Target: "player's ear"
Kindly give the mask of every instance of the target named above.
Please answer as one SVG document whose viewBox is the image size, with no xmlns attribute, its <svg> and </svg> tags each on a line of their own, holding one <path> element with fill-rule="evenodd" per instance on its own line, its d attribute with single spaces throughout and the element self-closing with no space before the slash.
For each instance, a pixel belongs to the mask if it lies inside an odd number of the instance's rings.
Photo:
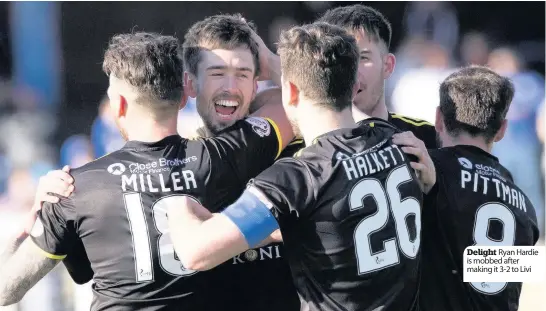
<svg viewBox="0 0 546 311">
<path fill-rule="evenodd" d="M 296 107 L 299 103 L 299 100 L 300 92 L 296 85 L 288 81 L 289 82 L 285 82 L 288 83 L 289 95 L 289 105 L 292 106 Z"/>
<path fill-rule="evenodd" d="M 393 53 L 387 53 L 385 57 L 384 64 L 384 68 L 383 77 L 384 79 L 388 79 L 391 76 L 395 69 L 396 59 Z"/>
<path fill-rule="evenodd" d="M 127 100 L 123 95 L 119 95 L 119 105 L 116 112 L 118 118 L 121 117 L 125 117 L 127 113 L 128 108 L 128 104 Z"/>
<path fill-rule="evenodd" d="M 191 73 L 187 72 L 184 72 L 184 81 L 185 91 L 187 94 L 187 96 L 195 98 L 197 97 L 197 77 Z"/>
<path fill-rule="evenodd" d="M 440 133 L 444 131 L 444 123 L 443 116 L 441 112 L 439 105 L 436 109 L 436 113 L 435 126 L 436 132 Z"/>
<path fill-rule="evenodd" d="M 496 142 L 500 141 L 504 137 L 506 130 L 508 126 L 508 123 L 506 119 L 505 118 L 502 122 L 500 129 L 499 129 L 494 138 L 494 142 Z"/>
</svg>

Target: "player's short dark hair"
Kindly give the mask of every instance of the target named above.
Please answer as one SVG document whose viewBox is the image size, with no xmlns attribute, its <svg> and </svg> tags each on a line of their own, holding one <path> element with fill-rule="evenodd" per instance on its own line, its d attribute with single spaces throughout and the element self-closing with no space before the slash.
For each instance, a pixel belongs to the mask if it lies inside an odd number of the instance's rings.
<svg viewBox="0 0 546 311">
<path fill-rule="evenodd" d="M 281 60 L 281 68 L 284 79 L 289 81 L 298 87 L 300 91 L 304 93 L 306 97 L 326 107 L 339 112 L 351 105 L 353 87 L 356 81 L 359 56 L 355 38 L 340 27 L 320 22 L 307 25 L 294 27 L 282 33 L 278 45 L 278 50 Z"/>
<path fill-rule="evenodd" d="M 502 125 L 514 95 L 514 86 L 510 80 L 485 67 L 479 66 L 469 66 L 461 69 L 447 77 L 440 85 L 440 109 L 444 117 L 444 121 L 447 132 L 454 136 L 459 135 L 462 131 L 473 136 L 483 136 L 487 142 L 491 142 Z"/>
<path fill-rule="evenodd" d="M 112 75 L 121 80 L 125 81 L 135 88 L 145 98 L 157 101 L 167 101 L 177 105 L 181 102 L 183 91 L 183 65 L 181 44 L 177 38 L 148 32 L 136 32 L 116 35 L 110 40 L 109 45 L 105 53 L 103 64 L 103 70 L 108 76 Z"/>
<path fill-rule="evenodd" d="M 346 29 L 349 31 L 364 30 L 369 37 L 377 42 L 379 41 L 383 42 L 389 51 L 390 47 L 392 34 L 391 24 L 383 14 L 376 10 L 368 6 L 357 4 L 356 5 L 344 6 L 338 7 L 327 11 L 318 21 L 329 23 Z"/>
<path fill-rule="evenodd" d="M 252 37 L 252 30 L 256 30 L 254 23 L 243 21 L 242 15 L 238 14 L 229 15 L 224 14 L 211 16 L 194 24 L 185 34 L 183 46 L 183 57 L 186 70 L 197 76 L 197 70 L 200 60 L 200 51 L 204 50 L 221 49 L 226 49 L 230 50 L 243 47 L 248 48 L 253 56 L 255 65 L 255 75 L 259 75 L 260 71 L 259 62 L 259 49 L 258 45 Z"/>
</svg>

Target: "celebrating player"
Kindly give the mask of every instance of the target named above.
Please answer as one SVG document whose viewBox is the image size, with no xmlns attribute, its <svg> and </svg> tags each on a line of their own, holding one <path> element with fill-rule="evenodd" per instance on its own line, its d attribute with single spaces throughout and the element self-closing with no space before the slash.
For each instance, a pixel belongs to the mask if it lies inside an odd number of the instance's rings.
<svg viewBox="0 0 546 311">
<path fill-rule="evenodd" d="M 105 54 L 103 68 L 109 79 L 108 94 L 112 111 L 120 131 L 127 142 L 124 147 L 73 171 L 75 190 L 70 197 L 55 204 L 44 204 L 30 233 L 32 239 L 25 239 L 17 250 L 0 269 L 0 296 L 3 304 L 17 303 L 36 282 L 53 268 L 60 260 L 74 256 L 88 257 L 94 274 L 92 310 L 219 310 L 217 302 L 208 295 L 209 274 L 188 270 L 181 265 L 174 251 L 167 229 L 166 207 L 170 201 L 182 196 L 201 202 L 217 212 L 225 201 L 234 201 L 248 180 L 270 165 L 293 135 L 282 109 L 268 110 L 269 105 L 260 110 L 271 119 L 252 117 L 234 123 L 216 138 L 189 140 L 177 136 L 177 112 L 182 102 L 183 72 L 181 46 L 176 38 L 149 33 L 135 33 L 114 36 Z M 247 66 L 253 74 L 255 68 L 253 62 Z"/>
<path fill-rule="evenodd" d="M 215 15 L 194 24 L 185 35 L 184 48 L 184 63 L 186 71 L 186 84 L 188 88 L 188 95 L 196 98 L 197 110 L 205 125 L 203 135 L 211 137 L 218 134 L 227 127 L 248 115 L 252 104 L 257 106 L 281 104 L 280 89 L 271 89 L 262 93 L 255 99 L 258 78 L 262 69 L 259 62 L 258 46 L 252 37 L 252 24 L 244 22 L 240 15 Z M 214 271 L 219 281 L 209 284 L 209 290 L 214 293 L 215 300 L 222 300 L 227 310 L 295 311 L 299 309 L 299 301 L 284 254 L 283 243 L 275 243 L 240 254 L 236 254 L 223 268 Z M 293 148 L 299 148 L 301 141 L 294 141 L 287 147 L 291 150 L 283 151 L 280 157 L 294 154 Z M 223 207 L 229 205 L 242 193 L 242 189 L 229 200 L 222 202 Z"/>
<path fill-rule="evenodd" d="M 385 80 L 389 78 L 395 69 L 396 57 L 389 51 L 392 32 L 390 23 L 381 13 L 370 7 L 359 4 L 347 6 L 339 7 L 327 11 L 319 20 L 345 29 L 356 38 L 360 57 L 358 71 L 358 92 L 353 101 L 353 115 L 356 121 L 371 117 L 381 118 L 388 121 L 404 131 L 411 131 L 420 139 L 425 142 L 427 148 L 437 148 L 436 133 L 433 125 L 425 121 L 402 116 L 388 111 L 385 102 Z M 262 75 L 279 83 L 280 73 L 278 56 L 270 51 L 259 37 L 255 36 L 260 45 L 260 58 L 263 69 Z"/>
<path fill-rule="evenodd" d="M 463 283 L 463 253 L 466 247 L 475 245 L 490 246 L 532 246 L 537 242 L 539 235 L 534 207 L 527 197 L 513 181 L 511 175 L 491 153 L 492 145 L 503 138 L 507 125 L 506 115 L 514 94 L 514 87 L 509 80 L 484 67 L 475 66 L 462 69 L 446 78 L 440 86 L 440 104 L 437 110 L 435 125 L 440 137 L 443 148 L 430 151 L 437 175 L 434 185 L 426 197 L 423 211 L 422 272 L 420 291 L 420 306 L 422 310 L 492 310 L 513 311 L 517 310 L 522 283 L 496 282 Z M 402 149 L 416 155 L 424 148 L 409 131 L 393 137 L 393 142 L 408 146 Z"/>
<path fill-rule="evenodd" d="M 357 76 L 359 53 L 355 39 L 341 28 L 325 23 L 317 23 L 292 29 L 282 34 L 279 43 L 279 52 L 281 61 L 283 102 L 289 118 L 303 136 L 308 146 L 294 158 L 281 159 L 250 182 L 249 186 L 239 199 L 220 214 L 212 214 L 199 203 L 186 198 L 171 201 L 168 214 L 171 237 L 183 264 L 198 270 L 208 270 L 227 260 L 232 256 L 253 247 L 280 226 L 287 255 L 295 283 L 302 302 L 301 310 L 413 310 L 417 303 L 422 193 L 408 158 L 390 139 L 398 131 L 391 123 L 375 118 L 355 123 L 351 111 L 351 102 L 358 89 Z"/>
</svg>

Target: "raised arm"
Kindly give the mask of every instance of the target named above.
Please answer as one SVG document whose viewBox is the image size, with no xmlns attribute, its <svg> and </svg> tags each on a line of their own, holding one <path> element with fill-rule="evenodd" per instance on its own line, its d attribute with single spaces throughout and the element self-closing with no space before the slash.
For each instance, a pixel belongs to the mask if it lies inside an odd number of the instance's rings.
<svg viewBox="0 0 546 311">
<path fill-rule="evenodd" d="M 282 150 L 294 139 L 294 134 L 292 126 L 288 119 L 282 103 L 282 93 L 280 88 L 271 88 L 257 94 L 256 97 L 251 105 L 252 117 L 260 117 L 272 120 L 279 132 L 281 138 Z"/>
<path fill-rule="evenodd" d="M 252 31 L 253 39 L 258 44 L 259 48 L 259 60 L 260 64 L 261 72 L 259 77 L 261 81 L 266 80 L 272 80 L 277 86 L 281 86 L 281 80 L 280 57 L 271 51 L 266 45 L 260 36 L 250 27 Z"/>
</svg>

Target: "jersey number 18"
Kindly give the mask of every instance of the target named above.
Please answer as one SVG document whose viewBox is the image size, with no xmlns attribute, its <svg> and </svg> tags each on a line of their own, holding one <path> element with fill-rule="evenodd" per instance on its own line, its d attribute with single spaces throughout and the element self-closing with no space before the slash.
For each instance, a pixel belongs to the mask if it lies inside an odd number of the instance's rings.
<svg viewBox="0 0 546 311">
<path fill-rule="evenodd" d="M 158 256 L 160 265 L 163 271 L 174 276 L 188 276 L 197 273 L 196 271 L 185 269 L 175 255 L 174 249 L 168 229 L 167 208 L 171 200 L 182 195 L 176 195 L 166 196 L 161 198 L 152 204 L 152 216 L 154 225 L 159 235 L 157 241 L 152 241 L 148 229 L 145 212 L 140 193 L 128 193 L 124 195 L 124 201 L 128 217 L 133 240 L 133 249 L 135 261 L 136 282 L 148 282 L 154 280 L 153 269 L 153 260 L 151 243 L 157 243 Z"/>
</svg>

